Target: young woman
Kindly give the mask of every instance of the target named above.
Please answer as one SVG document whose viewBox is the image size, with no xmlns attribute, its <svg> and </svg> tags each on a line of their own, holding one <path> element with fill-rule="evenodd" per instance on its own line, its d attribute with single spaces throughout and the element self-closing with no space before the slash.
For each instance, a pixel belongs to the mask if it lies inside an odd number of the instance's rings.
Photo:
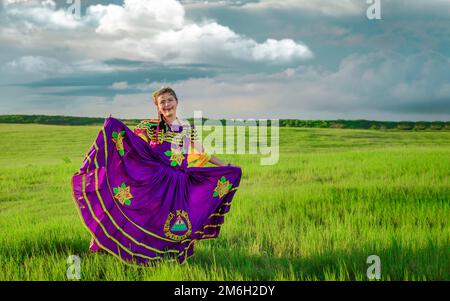
<svg viewBox="0 0 450 301">
<path fill-rule="evenodd" d="M 178 119 L 177 114 L 178 99 L 174 90 L 169 87 L 165 87 L 153 93 L 153 100 L 157 110 L 159 119 L 145 120 L 140 123 L 135 127 L 134 132 L 137 134 L 152 146 L 159 145 L 161 141 L 171 142 L 172 136 L 179 136 L 180 139 L 190 140 L 190 145 L 186 142 L 183 146 L 189 145 L 191 148 L 184 148 L 185 153 L 192 151 L 187 157 L 187 162 L 189 167 L 194 166 L 203 166 L 208 162 L 220 166 L 234 166 L 230 163 L 225 163 L 221 161 L 213 155 L 208 155 L 204 150 L 203 146 L 199 143 L 195 144 L 198 140 L 196 129 L 190 125 L 187 121 Z"/>
<path fill-rule="evenodd" d="M 163 259 L 176 260 L 181 263 L 194 254 L 195 241 L 217 237 L 226 214 L 230 210 L 231 202 L 239 185 L 242 173 L 241 168 L 221 161 L 216 157 L 207 153 L 199 142 L 196 129 L 187 122 L 177 117 L 178 98 L 171 88 L 165 87 L 153 94 L 153 100 L 158 113 L 158 118 L 141 121 L 132 131 L 123 123 L 112 117 L 106 119 L 103 127 L 86 156 L 80 169 L 72 178 L 73 196 L 82 219 L 92 238 L 89 250 L 93 252 L 105 251 L 128 263 L 143 265 Z M 204 167 L 209 162 L 218 166 Z"/>
</svg>

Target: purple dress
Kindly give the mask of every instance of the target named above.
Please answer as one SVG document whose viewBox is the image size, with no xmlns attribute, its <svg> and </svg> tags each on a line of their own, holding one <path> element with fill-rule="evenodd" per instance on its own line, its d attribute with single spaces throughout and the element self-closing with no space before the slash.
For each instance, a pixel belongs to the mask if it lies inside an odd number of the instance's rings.
<svg viewBox="0 0 450 301">
<path fill-rule="evenodd" d="M 105 119 L 104 125 L 86 156 L 79 171 L 72 176 L 73 197 L 81 215 L 82 221 L 93 237 L 98 247 L 126 262 L 143 265 L 163 259 L 176 260 L 181 264 L 194 253 L 195 241 L 217 237 L 224 220 L 224 216 L 230 209 L 231 201 L 239 185 L 242 173 L 241 167 L 202 167 L 211 157 L 205 153 L 192 154 L 192 142 L 196 139 L 195 128 L 186 131 L 186 126 L 162 129 L 158 136 L 159 143 L 153 148 L 149 144 L 156 141 L 151 134 L 155 131 L 157 122 L 150 120 L 142 122 L 132 131 L 119 120 L 111 117 Z"/>
</svg>

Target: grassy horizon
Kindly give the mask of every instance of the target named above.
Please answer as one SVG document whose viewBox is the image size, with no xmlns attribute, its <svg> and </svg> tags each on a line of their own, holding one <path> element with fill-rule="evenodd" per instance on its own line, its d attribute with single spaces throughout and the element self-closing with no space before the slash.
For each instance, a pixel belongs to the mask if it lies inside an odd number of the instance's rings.
<svg viewBox="0 0 450 301">
<path fill-rule="evenodd" d="M 419 131 L 450 131 L 450 121 L 434 120 L 436 121 L 410 121 L 406 120 L 396 121 L 387 121 L 360 119 L 329 119 L 325 120 L 317 119 L 295 119 L 279 118 L 278 121 L 280 127 L 320 128 L 338 128 L 361 129 L 384 130 Z M 54 115 L 35 115 L 13 114 L 7 114 L 5 115 L 0 115 L 0 123 L 19 124 L 42 124 L 65 125 L 92 125 L 99 126 L 103 125 L 105 117 L 88 117 L 76 116 Z M 143 119 L 124 119 L 120 118 L 122 122 L 129 126 L 134 126 Z M 232 120 L 221 118 L 214 118 L 210 119 L 205 116 L 201 120 L 204 122 L 209 119 L 223 124 Z M 193 123 L 193 117 L 185 117 L 189 122 Z M 252 120 L 250 119 L 245 121 L 241 120 L 243 122 Z M 237 124 L 239 119 L 235 120 Z M 268 122 L 271 122 L 269 118 Z"/>
<path fill-rule="evenodd" d="M 259 166 L 260 155 L 216 155 L 220 158 L 242 167 L 244 174 L 218 239 L 201 241 L 196 244 L 194 256 L 181 266 L 173 262 L 161 262 L 153 267 L 135 267 L 125 265 L 108 254 L 88 254 L 89 235 L 82 225 L 72 198 L 70 180 L 102 126 L 65 126 L 26 124 L 0 124 L 2 157 L 0 156 L 0 280 L 66 280 L 67 256 L 75 254 L 81 257 L 81 280 L 366 280 L 367 256 L 374 254 L 381 258 L 381 280 L 450 280 L 449 272 L 450 262 L 448 254 L 450 243 L 448 214 L 450 210 L 450 131 L 420 131 L 416 132 L 301 128 L 280 128 L 280 162 L 273 166 Z"/>
</svg>

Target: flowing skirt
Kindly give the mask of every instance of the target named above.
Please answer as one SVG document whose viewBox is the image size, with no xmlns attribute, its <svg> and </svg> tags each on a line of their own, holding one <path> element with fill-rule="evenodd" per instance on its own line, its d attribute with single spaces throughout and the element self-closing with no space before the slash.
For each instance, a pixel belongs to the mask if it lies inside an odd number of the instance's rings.
<svg viewBox="0 0 450 301">
<path fill-rule="evenodd" d="M 231 202 L 240 182 L 242 172 L 240 167 L 189 167 L 173 166 L 164 158 L 168 157 L 157 148 L 153 148 L 120 121 L 110 117 L 105 119 L 104 125 L 86 156 L 79 171 L 72 176 L 72 185 L 73 197 L 83 222 L 95 241 L 95 246 L 117 257 L 127 263 L 145 265 L 161 259 L 176 260 L 181 264 L 189 257 L 193 255 L 195 242 L 199 240 L 215 238 L 219 235 L 221 225 L 224 221 L 224 216 L 230 210 Z"/>
</svg>

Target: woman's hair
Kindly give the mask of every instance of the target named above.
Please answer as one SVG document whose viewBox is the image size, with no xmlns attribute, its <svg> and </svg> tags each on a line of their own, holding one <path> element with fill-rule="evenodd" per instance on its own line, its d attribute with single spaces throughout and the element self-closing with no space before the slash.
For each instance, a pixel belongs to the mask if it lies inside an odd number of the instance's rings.
<svg viewBox="0 0 450 301">
<path fill-rule="evenodd" d="M 162 87 L 162 88 L 152 93 L 154 103 L 157 105 L 157 98 L 161 95 L 166 93 L 170 93 L 176 100 L 178 103 L 178 99 L 175 92 L 172 88 L 168 87 Z"/>
</svg>

